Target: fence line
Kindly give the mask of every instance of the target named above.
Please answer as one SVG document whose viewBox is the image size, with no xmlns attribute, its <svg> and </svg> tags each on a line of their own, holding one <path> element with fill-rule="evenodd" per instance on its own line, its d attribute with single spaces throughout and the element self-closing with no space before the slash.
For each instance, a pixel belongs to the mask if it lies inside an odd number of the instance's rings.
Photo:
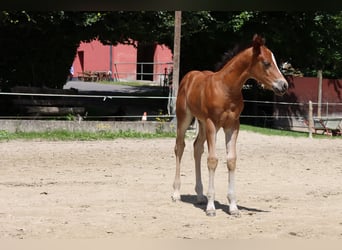
<svg viewBox="0 0 342 250">
<path fill-rule="evenodd" d="M 299 116 L 289 115 L 288 116 L 284 115 L 281 116 L 277 115 L 240 115 L 241 118 L 260 118 L 285 119 L 289 119 L 306 120 L 307 118 L 303 116 Z M 81 119 L 102 118 L 109 118 L 107 119 L 114 118 L 112 119 L 121 118 L 140 118 L 143 116 L 141 115 L 114 115 L 108 116 L 104 115 L 98 116 L 94 116 L 86 115 L 82 116 L 80 115 Z M 0 116 L 0 119 L 21 119 L 25 118 L 30 119 L 34 118 L 35 119 L 39 118 L 46 119 L 50 119 L 52 118 L 59 119 L 62 117 L 60 116 L 55 116 L 51 115 L 47 116 L 27 116 L 23 115 L 19 116 L 17 115 L 15 116 Z M 164 119 L 177 117 L 174 115 L 147 115 L 148 118 L 155 118 Z M 334 118 L 338 119 L 342 119 L 342 116 L 334 116 Z M 318 116 L 313 116 L 314 119 L 319 118 Z M 324 119 L 329 117 L 320 117 Z"/>
<path fill-rule="evenodd" d="M 244 100 L 245 103 L 251 103 L 275 105 L 280 105 L 299 106 L 304 109 L 300 112 L 296 114 L 296 112 L 291 110 L 284 111 L 290 115 L 278 115 L 273 111 L 273 115 L 251 114 L 253 115 L 245 114 L 241 114 L 239 118 L 254 119 L 258 123 L 263 123 L 265 125 L 272 120 L 272 124 L 275 125 L 274 121 L 290 121 L 291 128 L 296 128 L 309 129 L 308 122 L 312 119 L 328 119 L 329 115 L 320 117 L 312 115 L 310 119 L 309 106 L 309 102 L 307 103 L 272 101 L 248 100 Z M 85 113 L 84 115 L 75 114 L 69 117 L 66 115 L 32 115 L 0 116 L 0 119 L 11 119 L 15 120 L 22 119 L 58 119 L 83 120 L 94 120 L 98 119 L 117 120 L 127 120 L 131 119 L 137 121 L 142 119 L 142 115 L 100 115 L 96 116 Z M 82 98 L 100 98 L 104 102 L 108 99 L 168 99 L 175 98 L 177 97 L 165 96 L 133 96 L 129 95 L 125 96 L 111 95 L 100 95 L 78 94 L 59 94 L 37 93 L 4 92 L 0 92 L 0 96 L 26 96 L 49 97 L 59 97 Z M 147 116 L 149 120 L 166 121 L 171 121 L 176 115 L 154 114 L 148 114 Z M 334 103 L 324 102 L 320 105 L 327 105 L 326 107 L 333 106 L 340 106 L 342 103 Z M 342 117 L 339 113 L 337 116 L 332 116 L 336 119 L 342 119 Z M 312 102 L 312 105 L 319 105 L 317 102 Z"/>
<path fill-rule="evenodd" d="M 105 102 L 106 98 L 111 99 L 116 99 L 114 98 L 121 99 L 166 99 L 175 98 L 177 97 L 155 96 L 134 96 L 130 95 L 124 96 L 126 95 L 119 96 L 113 95 L 96 95 L 74 94 L 57 94 L 37 93 L 33 93 L 11 92 L 1 92 L 0 90 L 0 95 L 23 96 L 33 96 L 54 97 L 68 97 L 89 98 L 103 98 Z M 297 105 L 301 106 L 308 105 L 308 103 L 288 102 L 265 101 L 253 100 L 244 100 L 245 103 L 257 103 L 270 104 L 291 105 Z M 335 105 L 337 106 L 342 105 L 342 103 L 338 103 L 322 102 L 321 105 L 327 104 L 328 105 Z M 318 105 L 318 103 L 316 102 L 312 102 L 313 105 Z"/>
<path fill-rule="evenodd" d="M 105 102 L 106 98 L 111 99 L 115 99 L 113 98 L 122 99 L 163 99 L 176 98 L 174 97 L 152 96 L 130 96 L 132 95 L 126 96 L 121 96 L 101 95 L 93 95 L 73 94 L 49 94 L 33 93 L 29 93 L 11 92 L 0 92 L 0 95 L 5 95 L 30 96 L 34 96 L 53 97 L 68 97 L 87 98 L 103 98 Z"/>
</svg>

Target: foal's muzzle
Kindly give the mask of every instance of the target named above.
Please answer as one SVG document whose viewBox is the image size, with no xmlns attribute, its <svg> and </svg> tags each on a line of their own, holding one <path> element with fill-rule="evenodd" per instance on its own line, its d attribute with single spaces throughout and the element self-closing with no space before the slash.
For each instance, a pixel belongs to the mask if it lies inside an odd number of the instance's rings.
<svg viewBox="0 0 342 250">
<path fill-rule="evenodd" d="M 275 93 L 276 94 L 281 96 L 281 95 L 285 94 L 285 93 L 288 89 L 288 85 L 287 81 L 281 80 L 276 80 L 273 84 L 272 88 Z"/>
</svg>

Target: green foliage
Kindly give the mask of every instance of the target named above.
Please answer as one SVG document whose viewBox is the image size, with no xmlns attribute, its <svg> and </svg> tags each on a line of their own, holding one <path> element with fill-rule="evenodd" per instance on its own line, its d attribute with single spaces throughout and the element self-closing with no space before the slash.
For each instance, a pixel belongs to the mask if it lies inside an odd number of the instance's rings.
<svg viewBox="0 0 342 250">
<path fill-rule="evenodd" d="M 61 88 L 65 82 L 77 48 L 79 44 L 80 37 L 73 35 L 78 31 L 71 23 L 70 18 L 63 12 L 23 12 L 3 12 L 0 21 L 0 33 L 7 35 L 0 38 L 0 46 L 4 48 L 0 62 L 0 78 L 1 88 L 9 87 L 16 85 Z"/>
<path fill-rule="evenodd" d="M 207 29 L 182 40 L 182 51 L 181 70 L 183 74 L 192 69 L 206 69 L 213 70 L 215 62 L 220 61 L 220 56 L 227 50 L 231 49 L 238 44 L 247 44 L 251 42 L 252 36 L 256 33 L 264 35 L 266 39 L 266 44 L 274 53 L 277 59 L 278 63 L 288 61 L 297 69 L 303 72 L 307 76 L 317 76 L 317 69 L 322 69 L 324 77 L 328 77 L 335 78 L 342 77 L 342 60 L 341 62 L 342 41 L 340 38 L 342 35 L 342 12 L 288 12 L 280 11 L 268 12 L 254 11 L 216 12 L 212 11 L 210 14 L 212 18 L 208 24 Z"/>
<path fill-rule="evenodd" d="M 238 13 L 235 15 L 233 15 L 233 17 L 228 23 L 228 28 L 234 30 L 232 31 L 236 32 L 240 31 L 247 22 L 254 16 L 252 11 L 244 11 L 240 13 Z"/>
<path fill-rule="evenodd" d="M 157 134 L 161 134 L 165 133 L 165 125 L 173 126 L 172 125 L 168 122 L 170 122 L 171 118 L 167 115 L 162 112 L 164 111 L 160 109 L 159 111 L 158 109 L 158 117 L 156 117 L 156 121 L 160 122 L 159 123 L 158 128 L 157 126 L 156 132 Z M 172 130 L 174 130 L 174 129 L 172 126 Z"/>
<path fill-rule="evenodd" d="M 10 136 L 10 135 L 7 131 L 3 130 L 0 130 L 0 141 L 3 140 L 8 140 Z"/>
<path fill-rule="evenodd" d="M 60 88 L 65 84 L 72 63 L 76 54 L 80 41 L 90 41 L 97 37 L 103 44 L 113 44 L 122 43 L 135 45 L 131 41 L 138 41 L 142 43 L 162 43 L 173 49 L 174 11 L 48 11 L 44 12 L 34 11 L 0 11 L 0 34 L 0 45 L 3 49 L 0 61 L 0 86 L 2 90 L 15 85 Z M 206 69 L 213 70 L 215 65 L 220 59 L 222 54 L 239 43 L 250 43 L 253 35 L 259 33 L 265 36 L 267 46 L 271 48 L 279 62 L 288 61 L 297 69 L 301 70 L 306 76 L 316 76 L 318 69 L 322 69 L 325 77 L 337 78 L 342 76 L 342 11 L 333 12 L 315 11 L 306 12 L 262 11 L 182 11 L 181 61 L 181 76 L 193 69 Z"/>
</svg>

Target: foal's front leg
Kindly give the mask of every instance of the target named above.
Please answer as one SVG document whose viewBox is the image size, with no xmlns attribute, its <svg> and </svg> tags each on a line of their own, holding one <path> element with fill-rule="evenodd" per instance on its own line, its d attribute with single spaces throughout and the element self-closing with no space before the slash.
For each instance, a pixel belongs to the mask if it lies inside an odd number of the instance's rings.
<svg viewBox="0 0 342 250">
<path fill-rule="evenodd" d="M 231 215 L 238 216 L 240 215 L 237 205 L 235 191 L 235 177 L 236 161 L 237 157 L 236 150 L 236 143 L 239 130 L 239 124 L 237 124 L 236 128 L 225 131 L 226 146 L 227 158 L 227 166 L 229 174 L 228 181 L 228 191 L 227 196 L 229 203 L 229 212 Z"/>
<path fill-rule="evenodd" d="M 207 162 L 209 173 L 209 184 L 207 196 L 208 201 L 207 203 L 206 214 L 209 216 L 215 216 L 216 212 L 214 203 L 215 197 L 214 180 L 214 176 L 216 168 L 218 163 L 218 159 L 216 155 L 216 150 L 215 146 L 216 142 L 216 135 L 217 131 L 216 128 L 213 123 L 209 120 L 206 123 L 206 133 L 208 148 L 208 157 Z"/>
</svg>

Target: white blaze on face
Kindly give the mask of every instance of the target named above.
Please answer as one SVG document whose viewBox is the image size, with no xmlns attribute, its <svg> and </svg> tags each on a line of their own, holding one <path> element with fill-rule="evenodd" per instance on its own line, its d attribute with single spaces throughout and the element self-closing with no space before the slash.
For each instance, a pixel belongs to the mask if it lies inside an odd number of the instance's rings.
<svg viewBox="0 0 342 250">
<path fill-rule="evenodd" d="M 282 74 L 279 69 L 275 58 L 273 53 L 271 53 L 272 57 L 272 60 L 274 64 L 277 69 L 278 73 L 282 76 Z"/>
</svg>

